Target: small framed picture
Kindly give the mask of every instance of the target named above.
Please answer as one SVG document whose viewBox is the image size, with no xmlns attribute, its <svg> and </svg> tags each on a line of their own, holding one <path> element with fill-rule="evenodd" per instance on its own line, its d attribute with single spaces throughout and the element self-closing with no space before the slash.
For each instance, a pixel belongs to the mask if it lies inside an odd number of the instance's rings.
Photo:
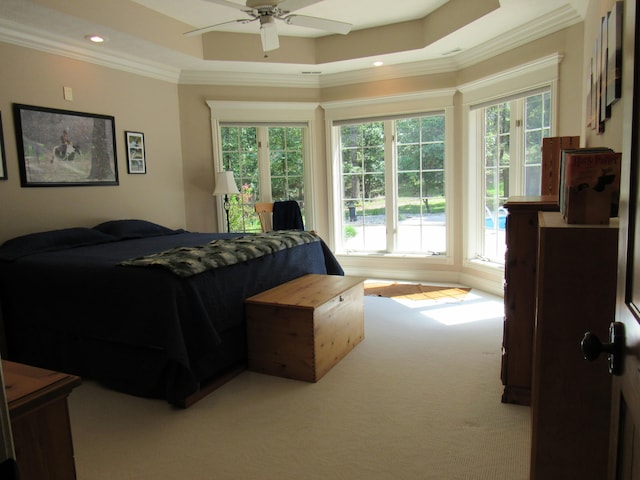
<svg viewBox="0 0 640 480">
<path fill-rule="evenodd" d="M 125 131 L 128 165 L 128 174 L 146 174 L 146 160 L 144 138 L 144 134 L 140 132 Z"/>
<path fill-rule="evenodd" d="M 8 178 L 7 174 L 6 161 L 5 150 L 4 146 L 3 131 L 2 125 L 1 114 L 0 115 L 0 180 L 7 180 Z"/>
</svg>

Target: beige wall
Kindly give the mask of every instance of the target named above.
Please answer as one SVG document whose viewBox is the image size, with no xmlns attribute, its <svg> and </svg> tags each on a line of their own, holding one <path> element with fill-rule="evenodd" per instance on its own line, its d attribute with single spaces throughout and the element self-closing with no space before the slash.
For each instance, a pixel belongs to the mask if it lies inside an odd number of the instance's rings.
<svg viewBox="0 0 640 480">
<path fill-rule="evenodd" d="M 0 242 L 17 235 L 43 230 L 76 226 L 91 226 L 106 220 L 120 218 L 144 218 L 176 228 L 185 226 L 185 208 L 177 86 L 172 84 L 29 49 L 0 43 L 0 57 L 5 65 L 0 76 L 0 106 L 6 153 L 8 180 L 0 181 Z M 119 186 L 21 188 L 20 183 L 12 107 L 14 103 L 115 116 Z M 148 173 L 144 175 L 128 175 L 123 137 L 126 129 L 145 133 Z M 63 85 L 73 88 L 73 102 L 63 99 Z"/>
</svg>

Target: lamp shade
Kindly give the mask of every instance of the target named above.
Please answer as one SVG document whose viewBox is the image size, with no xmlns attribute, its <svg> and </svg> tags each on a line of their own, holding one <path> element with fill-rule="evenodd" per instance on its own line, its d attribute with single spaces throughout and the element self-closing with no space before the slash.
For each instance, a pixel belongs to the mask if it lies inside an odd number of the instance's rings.
<svg viewBox="0 0 640 480">
<path fill-rule="evenodd" d="M 216 177 L 215 186 L 214 190 L 213 195 L 237 194 L 239 193 L 232 171 L 224 171 L 216 173 Z"/>
</svg>

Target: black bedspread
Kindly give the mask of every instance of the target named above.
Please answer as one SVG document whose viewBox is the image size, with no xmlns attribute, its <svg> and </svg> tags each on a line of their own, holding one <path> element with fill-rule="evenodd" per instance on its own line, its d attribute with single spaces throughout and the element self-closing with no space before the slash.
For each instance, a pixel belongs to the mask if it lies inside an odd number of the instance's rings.
<svg viewBox="0 0 640 480">
<path fill-rule="evenodd" d="M 142 238 L 114 239 L 100 243 L 21 255 L 3 255 L 0 247 L 0 298 L 6 333 L 9 359 L 96 379 L 116 389 L 138 395 L 164 398 L 175 404 L 199 389 L 200 383 L 247 359 L 244 335 L 244 299 L 255 294 L 308 273 L 344 274 L 324 242 L 320 241 L 300 245 L 242 263 L 211 270 L 186 278 L 181 278 L 162 268 L 142 268 L 118 266 L 120 261 L 166 250 L 178 246 L 197 246 L 228 235 L 178 232 Z"/>
</svg>

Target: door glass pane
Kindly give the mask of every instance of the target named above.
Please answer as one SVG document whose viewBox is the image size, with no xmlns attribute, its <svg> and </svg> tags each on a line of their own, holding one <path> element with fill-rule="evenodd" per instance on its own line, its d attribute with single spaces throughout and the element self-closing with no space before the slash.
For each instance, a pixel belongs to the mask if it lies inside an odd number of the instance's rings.
<svg viewBox="0 0 640 480">
<path fill-rule="evenodd" d="M 367 252 L 384 251 L 386 246 L 385 184 L 384 133 L 384 122 L 372 122 L 360 124 L 343 126 L 340 128 L 343 189 L 342 193 L 343 211 L 341 226 L 343 245 L 346 250 Z"/>
<path fill-rule="evenodd" d="M 481 256 L 491 261 L 502 262 L 504 258 L 504 232 L 506 217 L 503 206 L 506 199 L 510 194 L 509 176 L 510 170 L 511 116 L 511 107 L 509 103 L 503 103 L 489 107 L 484 110 L 484 221 L 482 227 L 484 234 L 484 243 Z"/>
<path fill-rule="evenodd" d="M 221 127 L 222 151 L 222 157 L 223 169 L 233 171 L 240 194 L 231 196 L 230 200 L 231 204 L 229 212 L 230 227 L 232 232 L 260 232 L 260 225 L 255 213 L 254 204 L 259 195 L 257 141 L 257 131 L 255 127 Z"/>
<path fill-rule="evenodd" d="M 396 122 L 397 142 L 397 218 L 398 232 L 395 251 L 405 253 L 423 253 L 442 254 L 446 253 L 445 178 L 444 171 L 445 163 L 444 130 L 445 118 L 443 114 L 399 120 Z"/>
<path fill-rule="evenodd" d="M 524 102 L 525 108 L 525 143 L 524 162 L 525 166 L 524 175 L 524 195 L 540 195 L 542 155 L 541 154 L 542 138 L 550 136 L 549 112 L 550 108 L 550 93 L 546 92 L 527 97 Z"/>
<path fill-rule="evenodd" d="M 298 201 L 304 218 L 303 157 L 304 146 L 303 141 L 303 127 L 271 127 L 268 129 L 269 139 L 270 171 L 271 183 L 271 196 L 274 201 L 291 200 Z"/>
</svg>

